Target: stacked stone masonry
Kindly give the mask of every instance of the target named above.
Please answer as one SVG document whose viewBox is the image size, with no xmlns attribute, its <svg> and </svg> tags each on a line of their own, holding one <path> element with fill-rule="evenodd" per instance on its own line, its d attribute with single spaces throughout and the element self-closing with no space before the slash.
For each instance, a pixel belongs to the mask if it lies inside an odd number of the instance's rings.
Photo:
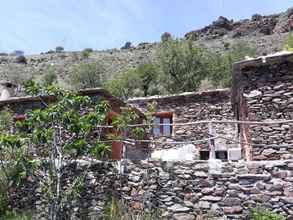
<svg viewBox="0 0 293 220">
<path fill-rule="evenodd" d="M 140 211 L 155 211 L 160 212 L 160 219 L 186 219 L 195 220 L 200 213 L 204 216 L 213 216 L 213 219 L 248 219 L 249 212 L 254 207 L 260 206 L 284 215 L 288 219 L 293 219 L 293 160 L 286 161 L 241 162 L 219 162 L 215 170 L 209 162 L 203 161 L 169 162 L 155 161 L 124 161 L 124 173 L 120 173 L 120 169 L 112 162 L 101 162 L 93 164 L 87 176 L 82 196 L 80 201 L 73 201 L 66 219 L 97 219 L 102 213 L 109 195 L 122 199 L 133 209 Z M 37 205 L 37 219 L 46 219 L 46 204 L 39 201 Z M 82 166 L 74 166 L 69 169 L 65 177 L 67 181 L 82 170 Z"/>
<path fill-rule="evenodd" d="M 230 120 L 234 119 L 230 101 L 230 89 L 224 89 L 222 90 L 217 90 L 198 93 L 185 93 L 177 95 L 163 96 L 158 96 L 143 98 L 136 98 L 128 100 L 128 103 L 134 106 L 144 112 L 148 112 L 148 104 L 154 104 L 156 113 L 164 112 L 168 112 L 172 113 L 173 123 L 175 124 L 172 129 L 172 134 L 168 136 L 152 137 L 156 140 L 168 142 L 189 141 L 204 140 L 210 137 L 209 125 L 207 123 L 191 125 L 190 124 L 182 126 L 175 126 L 179 124 L 207 120 L 221 120 L 225 119 Z M 224 136 L 230 139 L 237 139 L 237 128 L 232 124 L 212 124 L 213 136 Z M 238 147 L 232 142 L 218 137 L 215 141 L 216 150 L 225 149 L 234 147 Z M 179 147 L 183 144 L 168 144 L 154 144 L 151 149 L 154 150 Z M 198 150 L 209 150 L 209 141 L 203 141 L 195 144 Z"/>
<path fill-rule="evenodd" d="M 241 120 L 260 121 L 293 120 L 293 55 L 286 55 L 267 58 L 266 62 L 260 59 L 240 63 L 235 65 L 235 78 L 239 83 L 235 82 L 239 96 L 237 105 L 239 105 L 238 113 Z M 249 133 L 252 149 L 252 160 L 268 160 L 287 159 L 293 157 L 293 123 L 284 123 L 286 124 L 262 125 L 264 126 L 257 125 L 249 126 Z M 244 132 L 244 126 L 240 127 L 241 132 Z"/>
</svg>

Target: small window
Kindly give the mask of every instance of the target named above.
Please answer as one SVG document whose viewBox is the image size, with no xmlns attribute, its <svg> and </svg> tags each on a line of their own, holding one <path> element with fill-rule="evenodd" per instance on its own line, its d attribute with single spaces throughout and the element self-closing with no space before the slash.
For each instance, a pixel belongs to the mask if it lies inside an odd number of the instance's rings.
<svg viewBox="0 0 293 220">
<path fill-rule="evenodd" d="M 155 137 L 162 136 L 171 136 L 172 134 L 172 125 L 171 125 L 173 122 L 173 114 L 170 112 L 162 112 L 160 113 L 156 113 L 155 116 L 154 120 L 154 124 L 158 124 L 158 126 L 155 126 L 153 129 L 153 134 Z M 159 125 L 161 124 L 167 124 L 165 125 Z"/>
<path fill-rule="evenodd" d="M 207 150 L 200 150 L 199 152 L 200 156 L 199 154 L 200 158 L 200 160 L 209 160 L 210 154 L 211 153 Z"/>
<path fill-rule="evenodd" d="M 228 152 L 223 150 L 221 151 L 215 151 L 215 155 L 216 159 L 224 160 L 228 160 Z"/>
</svg>

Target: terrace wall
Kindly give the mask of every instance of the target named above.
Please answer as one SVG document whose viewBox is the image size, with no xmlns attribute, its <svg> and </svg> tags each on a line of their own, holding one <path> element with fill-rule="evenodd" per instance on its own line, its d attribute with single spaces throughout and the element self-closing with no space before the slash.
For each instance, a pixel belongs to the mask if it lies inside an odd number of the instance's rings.
<svg viewBox="0 0 293 220">
<path fill-rule="evenodd" d="M 143 161 L 138 162 L 124 161 L 124 173 L 121 173 L 116 165 L 110 162 L 101 162 L 93 164 L 87 175 L 81 198 L 72 200 L 72 206 L 67 207 L 69 215 L 65 219 L 98 219 L 102 214 L 109 194 L 125 201 L 131 209 L 147 212 L 151 210 L 160 211 L 160 219 L 183 219 L 193 220 L 201 213 L 206 216 L 212 216 L 216 219 L 246 219 L 252 207 L 261 206 L 278 213 L 282 213 L 287 219 L 293 219 L 293 161 L 286 161 L 246 162 L 234 162 L 230 163 L 224 162 L 189 161 L 181 162 Z M 34 210 L 38 211 L 36 215 L 39 220 L 47 218 L 47 206 L 44 200 L 37 200 Z M 64 181 L 68 181 L 74 176 L 78 176 L 83 168 L 83 165 L 69 167 L 64 175 Z M 35 191 L 32 195 L 39 196 Z"/>
</svg>

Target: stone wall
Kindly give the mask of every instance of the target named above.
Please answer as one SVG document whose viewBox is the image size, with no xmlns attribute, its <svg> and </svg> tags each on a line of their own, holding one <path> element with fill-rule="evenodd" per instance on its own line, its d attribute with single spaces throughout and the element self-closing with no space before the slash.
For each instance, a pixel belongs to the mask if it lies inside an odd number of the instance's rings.
<svg viewBox="0 0 293 220">
<path fill-rule="evenodd" d="M 293 54 L 285 54 L 271 57 L 267 57 L 265 61 L 261 58 L 249 61 L 240 62 L 234 66 L 234 95 L 235 100 L 234 105 L 238 119 L 242 120 L 261 121 L 293 120 Z M 293 123 L 287 123 L 283 124 L 263 125 L 250 125 L 247 130 L 243 124 L 240 128 L 242 135 L 246 136 L 251 142 L 253 160 L 268 160 L 285 159 L 293 156 Z"/>
<path fill-rule="evenodd" d="M 289 219 L 293 219 L 293 161 L 245 162 L 235 162 L 231 163 L 211 161 L 210 162 L 202 161 L 169 162 L 155 161 L 142 161 L 138 162 L 124 161 L 124 171 L 121 175 L 118 170 L 119 166 L 112 163 L 100 162 L 93 165 L 87 176 L 81 199 L 72 201 L 72 206 L 68 209 L 72 219 L 86 219 L 90 216 L 95 219 L 102 215 L 107 195 L 113 195 L 124 200 L 131 209 L 148 211 L 153 210 L 160 211 L 160 219 L 193 220 L 201 213 L 206 216 L 211 216 L 215 219 L 246 219 L 251 208 L 258 206 L 264 207 L 277 213 L 281 213 Z M 78 175 L 83 168 L 82 166 L 70 168 L 66 174 L 66 180 Z M 38 219 L 46 219 L 46 204 L 38 201 L 37 210 L 39 210 Z"/>
<path fill-rule="evenodd" d="M 148 112 L 148 104 L 155 103 L 156 108 L 155 109 L 157 113 L 164 112 L 171 112 L 173 116 L 173 123 L 175 124 L 186 123 L 205 120 L 224 120 L 233 119 L 234 117 L 231 107 L 230 98 L 230 90 L 226 89 L 221 90 L 217 90 L 198 93 L 185 93 L 177 95 L 163 96 L 158 96 L 143 98 L 136 98 L 128 100 L 128 103 L 138 108 L 143 112 Z M 206 123 L 201 124 L 178 126 L 173 126 L 173 131 L 171 136 L 153 138 L 156 140 L 169 142 L 192 141 L 206 139 L 210 137 L 209 125 Z M 234 140 L 237 135 L 237 130 L 234 125 L 228 124 L 212 124 L 211 128 L 214 136 L 221 135 Z M 216 150 L 226 150 L 232 147 L 237 147 L 237 145 L 229 140 L 219 138 L 215 140 Z M 183 144 L 156 144 L 151 148 L 155 150 L 180 147 Z M 203 141 L 200 143 L 195 143 L 196 147 L 200 150 L 209 150 L 209 141 Z"/>
</svg>

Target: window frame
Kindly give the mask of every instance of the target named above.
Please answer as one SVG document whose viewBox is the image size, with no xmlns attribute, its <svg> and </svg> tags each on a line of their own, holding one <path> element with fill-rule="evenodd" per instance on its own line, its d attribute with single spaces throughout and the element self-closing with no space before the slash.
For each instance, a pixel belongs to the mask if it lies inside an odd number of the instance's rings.
<svg viewBox="0 0 293 220">
<path fill-rule="evenodd" d="M 164 124 L 164 119 L 168 119 L 170 120 L 170 124 L 173 124 L 173 112 L 158 112 L 154 114 L 154 122 L 156 118 L 159 118 L 160 120 L 159 124 Z M 160 132 L 157 136 L 154 132 L 155 127 L 154 129 L 153 127 L 152 134 L 156 137 L 169 137 L 173 136 L 173 132 L 174 128 L 173 125 L 169 125 L 170 129 L 170 134 L 165 134 L 164 131 L 164 125 L 158 125 L 159 129 Z"/>
</svg>

